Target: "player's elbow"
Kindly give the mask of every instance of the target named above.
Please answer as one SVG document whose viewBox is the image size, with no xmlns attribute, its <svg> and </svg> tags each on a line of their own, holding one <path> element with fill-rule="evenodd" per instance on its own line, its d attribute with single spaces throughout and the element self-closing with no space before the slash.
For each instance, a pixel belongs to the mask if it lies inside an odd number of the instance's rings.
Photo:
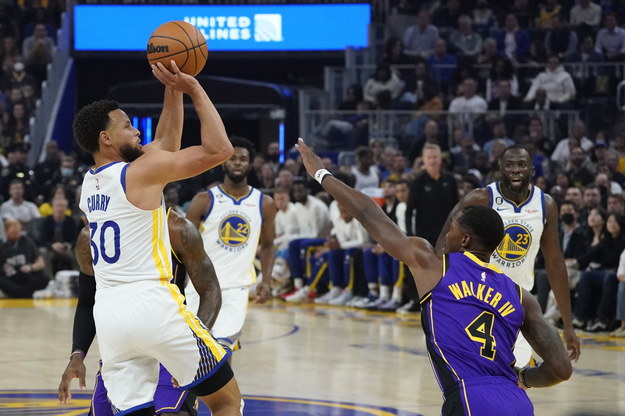
<svg viewBox="0 0 625 416">
<path fill-rule="evenodd" d="M 570 361 L 567 357 L 558 367 L 556 374 L 560 379 L 560 381 L 565 381 L 569 379 L 572 375 L 572 365 Z"/>
<path fill-rule="evenodd" d="M 225 161 L 231 158 L 234 152 L 233 146 L 229 140 L 227 140 L 223 143 L 221 143 L 221 145 L 215 149 L 214 154 L 215 154 L 223 161 Z"/>
</svg>

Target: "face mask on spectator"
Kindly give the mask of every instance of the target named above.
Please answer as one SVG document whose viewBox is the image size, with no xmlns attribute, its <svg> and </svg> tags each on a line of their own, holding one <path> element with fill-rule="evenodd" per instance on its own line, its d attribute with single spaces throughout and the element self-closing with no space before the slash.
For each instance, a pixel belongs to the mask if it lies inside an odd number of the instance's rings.
<svg viewBox="0 0 625 416">
<path fill-rule="evenodd" d="M 24 69 L 24 64 L 21 62 L 16 62 L 13 67 L 14 71 L 18 72 L 22 72 Z"/>
<path fill-rule="evenodd" d="M 563 213 L 560 218 L 563 223 L 567 225 L 569 225 L 573 223 L 574 222 L 574 218 L 572 213 Z"/>
<path fill-rule="evenodd" d="M 61 168 L 61 175 L 64 177 L 70 177 L 72 176 L 73 170 L 70 168 Z"/>
</svg>

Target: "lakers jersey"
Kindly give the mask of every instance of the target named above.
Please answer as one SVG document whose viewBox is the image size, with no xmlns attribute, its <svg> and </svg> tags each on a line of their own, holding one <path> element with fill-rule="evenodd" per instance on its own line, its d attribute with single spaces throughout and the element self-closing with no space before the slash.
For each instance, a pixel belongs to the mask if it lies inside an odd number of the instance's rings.
<svg viewBox="0 0 625 416">
<path fill-rule="evenodd" d="M 500 377 L 500 383 L 516 386 L 517 378 L 513 368 L 515 360 L 512 350 L 524 318 L 522 306 L 522 289 L 504 275 L 494 265 L 482 262 L 472 254 L 466 252 L 446 254 L 443 259 L 443 277 L 434 289 L 422 298 L 422 324 L 426 339 L 427 349 L 435 375 L 447 401 L 451 396 L 466 394 L 466 386 L 488 382 L 486 378 L 491 381 L 493 377 Z"/>
<path fill-rule="evenodd" d="M 519 205 L 505 198 L 501 192 L 498 181 L 487 185 L 490 202 L 489 206 L 497 211 L 503 220 L 504 228 L 504 238 L 491 257 L 491 261 L 516 283 L 527 290 L 531 290 L 534 284 L 534 263 L 540 247 L 540 242 L 546 220 L 546 209 L 545 194 L 537 187 L 531 184 L 530 193 L 527 199 Z"/>
<path fill-rule="evenodd" d="M 251 186 L 248 194 L 238 199 L 224 192 L 220 185 L 207 190 L 211 197 L 211 202 L 200 228 L 205 250 L 210 257 L 216 270 L 221 289 L 248 286 L 254 283 L 256 276 L 253 264 L 259 240 L 262 222 L 262 209 L 263 193 Z"/>
<path fill-rule="evenodd" d="M 126 170 L 129 164 L 122 162 L 113 162 L 86 173 L 82 187 L 80 207 L 87 217 L 90 233 L 90 243 L 97 287 L 97 291 L 122 284 L 141 281 L 168 282 L 171 278 L 170 243 L 164 206 L 148 211 L 136 207 L 126 199 Z"/>
</svg>

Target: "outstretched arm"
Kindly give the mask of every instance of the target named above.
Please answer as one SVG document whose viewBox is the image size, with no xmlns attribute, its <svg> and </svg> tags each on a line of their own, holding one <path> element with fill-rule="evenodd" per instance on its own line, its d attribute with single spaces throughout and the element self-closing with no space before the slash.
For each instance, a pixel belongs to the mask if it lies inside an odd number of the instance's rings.
<svg viewBox="0 0 625 416">
<path fill-rule="evenodd" d="M 93 316 L 93 310 L 96 288 L 90 249 L 89 229 L 86 227 L 81 230 L 76 243 L 76 257 L 80 266 L 78 302 L 75 313 L 73 326 L 72 353 L 68 364 L 62 376 L 58 391 L 58 397 L 61 405 L 71 399 L 71 382 L 73 378 L 79 378 L 79 386 L 83 391 L 86 387 L 85 377 L 86 369 L 83 361 L 96 334 L 95 324 Z"/>
<path fill-rule="evenodd" d="M 420 238 L 409 238 L 398 228 L 372 199 L 362 193 L 351 188 L 330 175 L 326 175 L 322 182 L 323 188 L 334 197 L 343 208 L 357 220 L 369 233 L 372 238 L 376 241 L 392 256 L 406 264 L 411 269 L 419 294 L 426 294 L 435 286 L 440 279 L 442 270 L 441 260 L 435 255 L 431 246 L 424 240 Z M 321 161 L 317 155 L 300 138 L 296 147 L 302 156 L 307 171 L 313 178 L 318 170 L 323 169 Z"/>
<path fill-rule="evenodd" d="M 199 307 L 197 315 L 207 328 L 211 328 L 217 318 L 221 305 L 221 291 L 214 267 L 210 259 L 205 252 L 202 239 L 200 234 L 193 224 L 170 209 L 168 219 L 169 231 L 172 248 L 183 264 L 190 278 L 193 285 L 200 297 Z"/>
<path fill-rule="evenodd" d="M 274 221 L 276 213 L 276 207 L 272 198 L 265 195 L 263 197 L 263 219 L 260 237 L 260 258 L 262 277 L 262 281 L 257 288 L 257 292 L 256 303 L 263 303 L 271 297 L 271 287 L 272 273 L 275 256 L 275 248 L 274 244 L 275 234 L 275 228 Z"/>
<path fill-rule="evenodd" d="M 438 255 L 442 254 L 446 235 L 449 230 L 451 219 L 464 208 L 468 206 L 477 205 L 488 206 L 489 202 L 489 197 L 487 189 L 475 189 L 468 194 L 456 204 L 449 214 L 447 219 L 441 231 L 437 240 L 435 250 Z"/>
<path fill-rule="evenodd" d="M 524 321 L 521 329 L 524 336 L 532 347 L 544 361 L 541 365 L 524 370 L 523 377 L 525 381 L 525 385 L 520 387 L 547 387 L 569 379 L 572 373 L 572 367 L 566 351 L 554 327 L 545 320 L 537 300 L 527 291 L 523 289 L 523 297 Z"/>
<path fill-rule="evenodd" d="M 545 261 L 548 280 L 553 291 L 562 317 L 564 328 L 564 336 L 567 346 L 569 352 L 570 358 L 577 361 L 580 355 L 580 345 L 572 324 L 570 293 L 568 277 L 567 271 L 560 245 L 557 227 L 558 217 L 558 210 L 556 204 L 549 195 L 545 195 L 547 215 L 546 222 L 542 235 L 540 245 Z"/>
</svg>

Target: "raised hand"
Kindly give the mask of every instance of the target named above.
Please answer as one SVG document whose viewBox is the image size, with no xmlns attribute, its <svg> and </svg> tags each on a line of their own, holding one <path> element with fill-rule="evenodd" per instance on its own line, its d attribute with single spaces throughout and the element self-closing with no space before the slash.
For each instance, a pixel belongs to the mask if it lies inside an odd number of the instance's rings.
<svg viewBox="0 0 625 416">
<path fill-rule="evenodd" d="M 314 178 L 315 173 L 320 169 L 324 168 L 323 164 L 321 160 L 314 152 L 310 147 L 305 144 L 303 138 L 298 138 L 298 141 L 295 147 L 301 155 L 305 167 L 310 176 Z"/>
<path fill-rule="evenodd" d="M 163 64 L 159 62 L 151 65 L 152 72 L 157 79 L 166 86 L 182 93 L 191 94 L 195 88 L 199 86 L 197 79 L 190 75 L 184 73 L 180 71 L 175 62 L 176 61 L 170 60 L 170 70 L 166 68 Z"/>
</svg>

